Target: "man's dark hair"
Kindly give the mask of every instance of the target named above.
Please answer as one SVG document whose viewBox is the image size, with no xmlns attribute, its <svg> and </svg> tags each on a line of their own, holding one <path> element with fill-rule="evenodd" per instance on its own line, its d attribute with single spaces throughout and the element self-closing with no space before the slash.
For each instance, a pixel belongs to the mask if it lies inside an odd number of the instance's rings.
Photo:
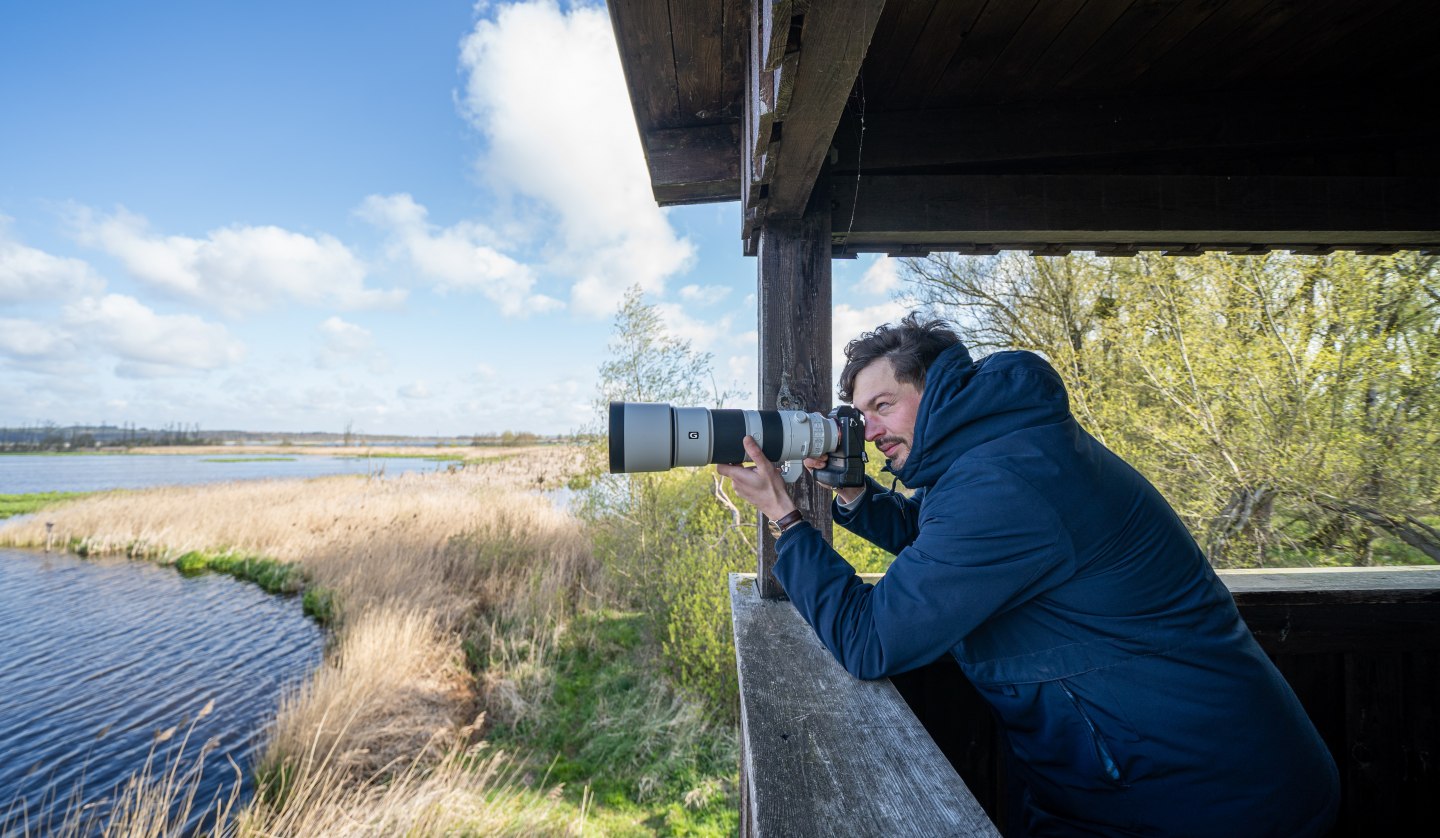
<svg viewBox="0 0 1440 838">
<path fill-rule="evenodd" d="M 847 344 L 845 351 L 847 362 L 840 376 L 839 384 L 840 398 L 846 402 L 851 402 L 855 380 L 859 372 L 877 359 L 888 357 L 897 381 L 911 384 L 923 391 L 928 368 L 942 351 L 961 342 L 959 337 L 946 321 L 938 319 L 921 322 L 919 312 L 913 312 L 895 325 L 882 325 Z"/>
</svg>

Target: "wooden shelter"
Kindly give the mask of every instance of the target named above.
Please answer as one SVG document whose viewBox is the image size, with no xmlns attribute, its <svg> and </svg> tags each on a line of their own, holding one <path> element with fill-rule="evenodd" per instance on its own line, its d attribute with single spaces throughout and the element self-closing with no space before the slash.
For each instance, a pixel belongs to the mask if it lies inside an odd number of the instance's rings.
<svg viewBox="0 0 1440 838">
<path fill-rule="evenodd" d="M 1084 250 L 1117 255 L 1152 249 L 1178 255 L 1218 249 L 1233 252 L 1440 249 L 1440 109 L 1428 106 L 1440 76 L 1440 13 L 1426 0 L 608 0 L 655 199 L 662 205 L 738 200 L 737 233 L 747 254 L 759 257 L 760 407 L 824 410 L 831 406 L 830 259 L 865 252 L 915 254 L 938 250 L 984 254 L 1011 247 L 1045 254 Z M 1386 672 L 1436 688 L 1439 651 L 1433 579 L 1407 595 L 1429 603 L 1390 626 L 1407 650 L 1423 637 L 1422 664 L 1396 663 Z M 1416 768 L 1364 780 L 1440 788 L 1434 709 L 1426 709 L 1404 735 Z M 829 533 L 828 493 L 802 481 L 794 491 L 807 518 Z M 762 524 L 757 586 L 763 598 L 783 595 L 771 574 L 773 542 Z M 762 832 L 767 813 L 755 808 L 754 740 L 747 732 L 747 831 Z M 1353 691 L 1356 672 L 1306 676 L 1315 691 Z M 1353 782 L 1347 786 L 1347 824 L 1375 826 L 1377 812 L 1363 811 Z M 1343 766 L 1356 764 L 1344 740 L 1329 737 Z M 1416 796 L 1406 817 L 1438 809 Z M 1364 641 L 1377 651 L 1387 642 L 1372 633 Z"/>
</svg>

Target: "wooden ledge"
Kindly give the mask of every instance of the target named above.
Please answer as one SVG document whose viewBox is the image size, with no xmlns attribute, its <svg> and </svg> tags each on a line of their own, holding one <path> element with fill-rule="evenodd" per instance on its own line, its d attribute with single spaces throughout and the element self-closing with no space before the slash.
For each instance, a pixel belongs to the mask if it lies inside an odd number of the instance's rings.
<svg viewBox="0 0 1440 838">
<path fill-rule="evenodd" d="M 999 832 L 890 681 L 857 681 L 834 660 L 789 601 L 761 600 L 753 574 L 730 574 L 741 707 L 743 836 L 841 835 L 999 836 Z"/>
</svg>

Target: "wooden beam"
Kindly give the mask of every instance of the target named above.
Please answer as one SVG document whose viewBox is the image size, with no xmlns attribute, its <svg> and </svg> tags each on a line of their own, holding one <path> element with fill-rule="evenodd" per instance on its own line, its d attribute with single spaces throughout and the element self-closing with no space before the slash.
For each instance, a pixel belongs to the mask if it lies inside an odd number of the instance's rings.
<svg viewBox="0 0 1440 838">
<path fill-rule="evenodd" d="M 784 409 L 825 412 L 831 408 L 832 377 L 831 368 L 831 235 L 829 206 L 823 189 L 800 220 L 767 219 L 759 228 L 758 262 L 759 407 L 766 410 Z M 791 486 L 791 494 L 804 517 L 828 538 L 831 534 L 831 492 L 806 475 Z M 761 594 L 768 598 L 783 597 L 783 590 L 772 574 L 775 561 L 774 538 L 761 515 L 758 546 L 758 572 Z"/>
<path fill-rule="evenodd" d="M 740 127 L 736 122 L 685 128 L 654 130 L 644 137 L 654 197 L 660 206 L 736 200 L 740 198 Z"/>
<path fill-rule="evenodd" d="M 732 573 L 730 585 L 740 697 L 742 836 L 942 836 L 999 838 L 1000 833 L 890 680 L 858 681 L 839 666 L 792 605 L 760 598 L 754 577 Z M 967 706 L 983 724 L 989 722 L 990 710 L 977 701 Z M 949 715 L 961 712 L 951 695 Z"/>
<path fill-rule="evenodd" d="M 769 0 L 757 0 L 752 18 L 752 48 L 747 99 L 750 153 L 753 161 L 749 182 L 756 190 L 746 198 L 758 209 L 757 218 L 797 219 L 804 212 L 863 61 L 885 0 L 831 0 L 821 3 Z"/>
<path fill-rule="evenodd" d="M 1101 165 L 1104 158 L 1114 158 L 1116 172 L 1144 165 L 1151 171 L 1170 162 L 1180 173 L 1196 151 L 1232 151 L 1239 155 L 1265 155 L 1267 161 L 1300 159 L 1309 153 L 1348 148 L 1366 151 L 1410 145 L 1432 150 L 1440 145 L 1440 114 L 1408 107 L 1402 103 L 1417 101 L 1409 91 L 1347 94 L 1331 90 L 1319 97 L 1314 93 L 1267 94 L 1262 98 L 1212 95 L 1183 97 L 1125 98 L 1033 104 L 971 106 L 953 109 L 866 114 L 862 148 L 858 123 L 847 114 L 834 138 L 838 156 L 831 173 L 924 171 L 931 174 L 1005 163 L 1048 162 L 1056 166 Z M 1345 113 L 1344 119 L 1316 119 L 1316 113 Z"/>
<path fill-rule="evenodd" d="M 634 113 L 642 136 L 651 129 L 675 125 L 681 117 L 670 17 L 667 0 L 626 0 L 607 4 Z"/>
<path fill-rule="evenodd" d="M 981 246 L 1026 249 L 1055 245 L 1084 250 L 1095 244 L 1169 250 L 1276 248 L 1307 245 L 1346 250 L 1374 246 L 1428 249 L 1440 248 L 1440 177 L 1355 177 L 1100 175 L 840 175 L 833 182 L 833 213 L 838 220 L 833 241 L 844 251 L 889 250 L 902 246 L 944 250 Z"/>
</svg>

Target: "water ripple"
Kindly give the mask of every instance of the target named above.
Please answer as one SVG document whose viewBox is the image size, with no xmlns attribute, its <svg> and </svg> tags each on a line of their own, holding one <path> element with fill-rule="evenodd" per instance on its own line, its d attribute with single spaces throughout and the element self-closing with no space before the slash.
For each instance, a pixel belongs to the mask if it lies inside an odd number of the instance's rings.
<svg viewBox="0 0 1440 838">
<path fill-rule="evenodd" d="M 271 597 L 252 585 L 213 575 L 187 580 L 170 569 L 125 561 L 83 561 L 67 555 L 0 550 L 0 834 L 18 828 L 44 832 L 46 823 L 58 823 L 70 808 L 88 805 L 102 818 L 119 786 L 149 760 L 162 767 L 182 749 L 202 770 L 196 801 L 228 795 L 236 780 L 231 758 L 247 773 L 260 745 L 259 731 L 271 720 L 283 691 L 304 677 L 320 660 L 323 640 L 320 630 L 302 616 L 298 600 Z M 201 718 L 201 710 L 213 699 L 213 711 Z M 218 745 L 200 757 L 204 745 L 213 740 Z"/>
</svg>

